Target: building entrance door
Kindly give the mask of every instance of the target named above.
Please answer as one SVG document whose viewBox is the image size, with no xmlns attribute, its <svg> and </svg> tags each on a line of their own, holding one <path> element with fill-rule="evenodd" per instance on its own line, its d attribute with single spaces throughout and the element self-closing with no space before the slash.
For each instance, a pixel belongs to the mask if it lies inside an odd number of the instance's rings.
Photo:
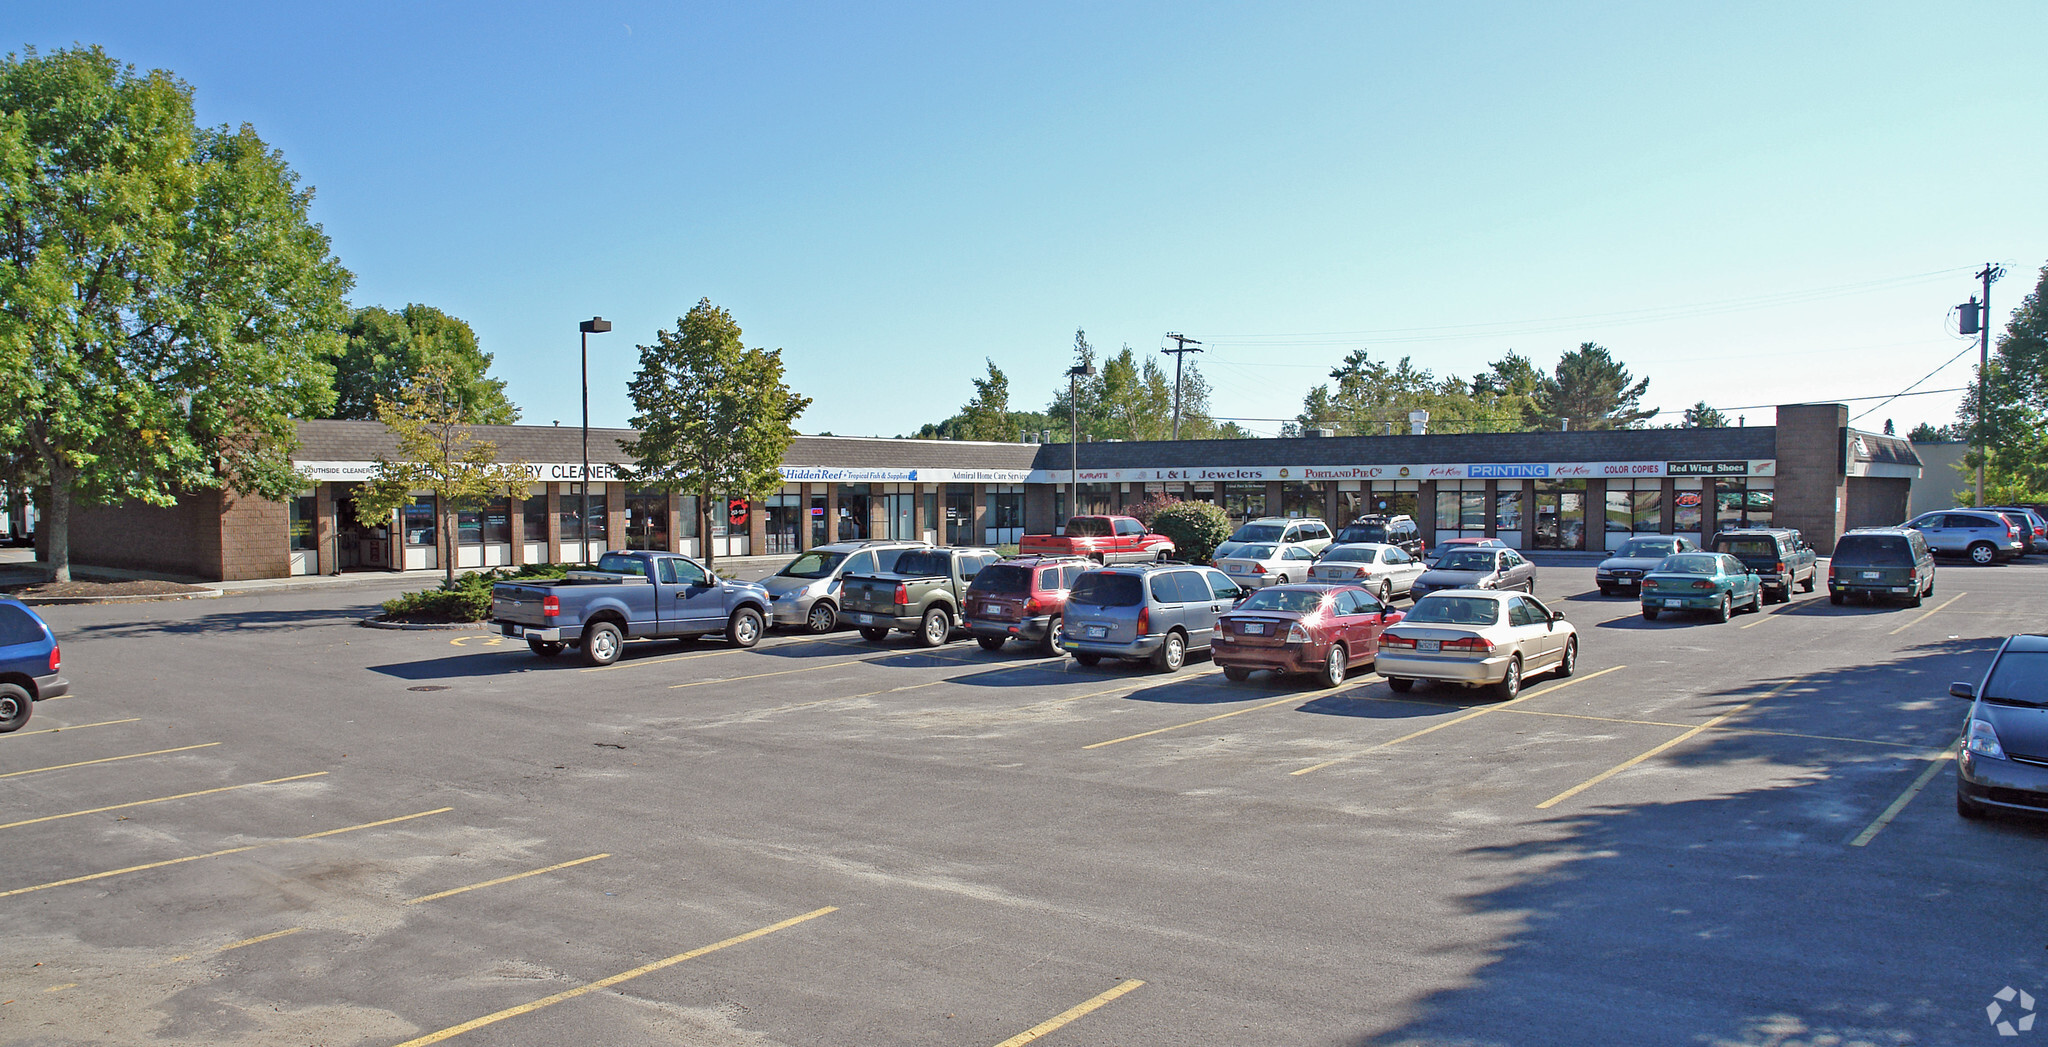
<svg viewBox="0 0 2048 1047">
<path fill-rule="evenodd" d="M 1585 549 L 1585 492 L 1583 488 L 1569 489 L 1555 485 L 1558 481 L 1539 481 L 1534 497 L 1535 513 L 1535 547 L 1539 549 L 1580 550 Z"/>
</svg>

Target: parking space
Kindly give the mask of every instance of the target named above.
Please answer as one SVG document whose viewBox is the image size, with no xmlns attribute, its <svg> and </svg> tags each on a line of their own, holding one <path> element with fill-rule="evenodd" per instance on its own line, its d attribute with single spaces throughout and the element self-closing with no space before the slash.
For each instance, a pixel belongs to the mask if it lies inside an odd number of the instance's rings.
<svg viewBox="0 0 2048 1047">
<path fill-rule="evenodd" d="M 687 1043 L 1612 1042 L 1583 1023 L 1585 998 L 1603 992 L 1608 1023 L 1682 1017 L 1688 1041 L 1745 1043 L 1794 1024 L 1811 1040 L 1953 1043 L 1976 1035 L 1988 993 L 2044 972 L 2038 945 L 1993 943 L 2000 898 L 2041 888 L 2039 828 L 1955 819 L 1944 764 L 1964 711 L 1945 685 L 1973 674 L 2004 634 L 2043 627 L 2037 601 L 2048 563 L 1942 570 L 1940 595 L 1918 608 L 1830 605 L 1823 591 L 1723 624 L 1682 616 L 1643 621 L 1633 600 L 1598 596 L 1588 567 L 1545 567 L 1539 593 L 1579 628 L 1583 655 L 1572 678 L 1534 677 L 1512 703 L 1444 685 L 1398 694 L 1367 672 L 1332 690 L 1262 675 L 1234 684 L 1201 657 L 1177 674 L 954 644 L 779 634 L 744 652 L 716 642 L 634 644 L 614 667 L 544 659 L 489 634 L 359 630 L 332 592 L 53 612 L 77 695 L 39 708 L 30 730 L 0 738 L 0 1028 L 28 1030 L 34 1042 Z M 1925 961 L 1876 969 L 1844 958 L 1876 941 Z"/>
</svg>

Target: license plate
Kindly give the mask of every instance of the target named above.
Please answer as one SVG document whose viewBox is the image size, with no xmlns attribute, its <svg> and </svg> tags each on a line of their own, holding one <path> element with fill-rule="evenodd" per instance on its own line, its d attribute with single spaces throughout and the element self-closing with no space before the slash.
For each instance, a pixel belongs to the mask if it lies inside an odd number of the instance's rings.
<svg viewBox="0 0 2048 1047">
<path fill-rule="evenodd" d="M 1881 572 L 1877 571 L 1863 571 L 1860 576 L 1865 579 L 1877 579 L 1881 577 Z"/>
<path fill-rule="evenodd" d="M 1440 652 L 1441 640 L 1418 640 L 1416 643 L 1416 650 L 1420 652 Z"/>
<path fill-rule="evenodd" d="M 1251 635 L 1264 635 L 1266 632 L 1266 626 L 1262 623 L 1248 623 L 1243 625 L 1241 631 L 1246 634 Z"/>
<path fill-rule="evenodd" d="M 1227 572 L 1233 574 L 1240 574 L 1244 572 L 1244 566 L 1236 564 L 1231 564 L 1227 566 Z"/>
<path fill-rule="evenodd" d="M 999 605 L 989 604 L 985 604 L 983 610 L 984 615 L 989 616 L 997 616 L 1001 614 L 1002 609 Z"/>
<path fill-rule="evenodd" d="M 1108 630 L 1106 626 L 1098 625 L 1089 625 L 1084 628 L 1084 635 L 1090 638 L 1105 638 L 1107 634 Z"/>
<path fill-rule="evenodd" d="M 862 613 L 850 613 L 846 617 L 854 623 L 858 625 L 868 625 L 873 624 L 873 616 Z"/>
<path fill-rule="evenodd" d="M 1670 608 L 1681 608 L 1685 601 L 1677 599 L 1667 599 L 1663 601 L 1665 607 Z"/>
<path fill-rule="evenodd" d="M 1898 587 L 1892 587 L 1890 591 L 1894 593 L 1907 593 L 1911 591 L 1911 588 L 1906 586 L 1902 586 Z"/>
</svg>

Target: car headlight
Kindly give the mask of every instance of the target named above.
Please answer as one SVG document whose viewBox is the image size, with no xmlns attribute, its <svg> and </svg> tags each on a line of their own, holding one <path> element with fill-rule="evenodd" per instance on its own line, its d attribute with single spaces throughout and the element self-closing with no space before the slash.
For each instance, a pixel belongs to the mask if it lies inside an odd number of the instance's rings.
<svg viewBox="0 0 2048 1047">
<path fill-rule="evenodd" d="M 1999 740 L 1993 727 L 1988 721 L 1973 719 L 1970 724 L 1965 745 L 1969 752 L 1976 755 L 2001 760 L 2005 758 Z"/>
</svg>

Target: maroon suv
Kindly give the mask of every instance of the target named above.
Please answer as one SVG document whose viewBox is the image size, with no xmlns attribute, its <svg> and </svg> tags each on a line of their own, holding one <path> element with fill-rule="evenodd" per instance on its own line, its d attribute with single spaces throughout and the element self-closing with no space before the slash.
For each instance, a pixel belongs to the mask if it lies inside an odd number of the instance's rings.
<svg viewBox="0 0 2048 1047">
<path fill-rule="evenodd" d="M 1081 557 L 1031 556 L 1010 557 L 983 568 L 974 577 L 964 600 L 963 625 L 974 634 L 984 650 L 995 651 L 1013 637 L 1036 645 L 1047 655 L 1058 654 L 1057 641 L 1069 588 L 1083 572 L 1097 565 Z"/>
</svg>

